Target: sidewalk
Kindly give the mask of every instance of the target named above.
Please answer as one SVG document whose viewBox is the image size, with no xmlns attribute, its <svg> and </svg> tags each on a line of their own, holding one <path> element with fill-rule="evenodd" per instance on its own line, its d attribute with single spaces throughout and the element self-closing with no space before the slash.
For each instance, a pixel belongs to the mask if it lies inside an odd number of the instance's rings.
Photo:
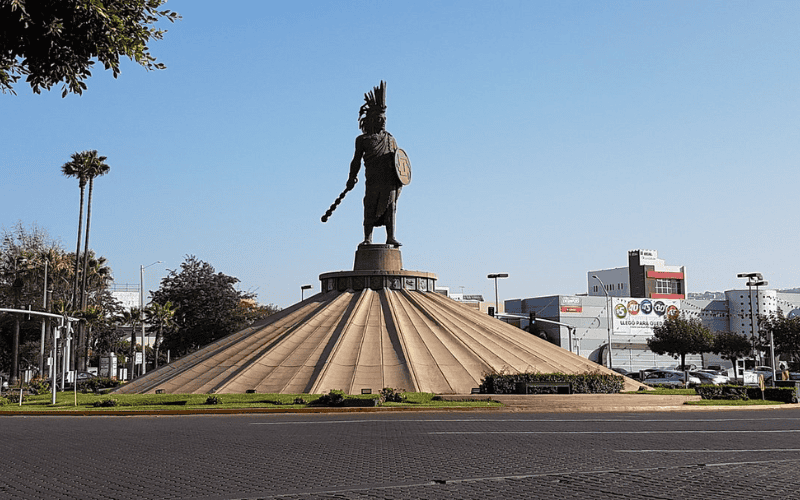
<svg viewBox="0 0 800 500">
<path fill-rule="evenodd" d="M 701 396 L 633 394 L 600 394 L 544 395 L 496 395 L 472 394 L 470 395 L 445 395 L 441 398 L 448 401 L 492 399 L 507 406 L 500 411 L 551 413 L 625 412 L 691 411 L 755 410 L 800 408 L 800 404 L 744 406 L 712 406 L 684 405 L 688 401 L 701 401 Z"/>
</svg>

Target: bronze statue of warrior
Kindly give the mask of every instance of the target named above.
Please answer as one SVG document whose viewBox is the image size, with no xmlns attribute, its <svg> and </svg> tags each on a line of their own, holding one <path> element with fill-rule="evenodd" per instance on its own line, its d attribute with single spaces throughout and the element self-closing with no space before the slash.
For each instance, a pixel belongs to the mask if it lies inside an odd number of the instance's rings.
<svg viewBox="0 0 800 500">
<path fill-rule="evenodd" d="M 398 247 L 402 245 L 395 237 L 395 224 L 396 206 L 403 184 L 410 182 L 410 169 L 407 179 L 401 178 L 396 163 L 397 143 L 390 133 L 385 130 L 386 118 L 386 84 L 382 80 L 380 85 L 365 95 L 365 103 L 361 108 L 359 114 L 359 126 L 363 133 L 355 139 L 355 152 L 350 168 L 347 190 L 352 189 L 357 181 L 362 159 L 365 167 L 364 226 L 364 240 L 362 245 L 372 244 L 373 229 L 377 226 L 385 226 L 387 236 L 386 243 Z M 404 153 L 400 150 L 402 157 L 408 160 Z"/>
</svg>

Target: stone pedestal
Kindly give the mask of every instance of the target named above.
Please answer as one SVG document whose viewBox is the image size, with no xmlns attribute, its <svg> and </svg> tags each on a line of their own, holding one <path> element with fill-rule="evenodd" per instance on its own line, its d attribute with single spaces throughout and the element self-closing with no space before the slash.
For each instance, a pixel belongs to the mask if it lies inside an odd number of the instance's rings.
<svg viewBox="0 0 800 500">
<path fill-rule="evenodd" d="M 374 271 L 398 271 L 402 270 L 402 258 L 400 250 L 392 245 L 380 244 L 365 245 L 361 244 L 358 248 L 355 255 L 354 271 L 361 271 L 365 270 Z"/>
<path fill-rule="evenodd" d="M 437 278 L 436 274 L 418 271 L 408 271 L 402 269 L 402 258 L 400 250 L 392 245 L 380 244 L 360 245 L 356 251 L 353 271 L 343 271 L 320 274 L 321 292 L 328 292 L 336 291 L 341 292 L 348 290 L 358 291 L 368 288 L 375 290 L 387 289 L 394 290 L 405 290 L 425 292 L 433 292 Z"/>
</svg>

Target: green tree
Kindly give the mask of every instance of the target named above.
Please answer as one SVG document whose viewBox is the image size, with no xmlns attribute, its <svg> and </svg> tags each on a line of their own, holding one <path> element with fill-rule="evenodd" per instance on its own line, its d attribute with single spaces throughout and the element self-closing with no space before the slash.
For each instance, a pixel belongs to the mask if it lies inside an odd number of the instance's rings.
<svg viewBox="0 0 800 500">
<path fill-rule="evenodd" d="M 23 75 L 35 94 L 43 89 L 47 90 L 62 82 L 62 98 L 69 93 L 81 94 L 86 88 L 84 80 L 91 76 L 90 69 L 98 59 L 107 70 L 112 70 L 115 79 L 120 73 L 120 56 L 127 57 L 148 70 L 166 68 L 151 55 L 148 43 L 152 40 L 161 40 L 166 30 L 154 27 L 159 20 L 166 19 L 173 22 L 181 17 L 177 13 L 167 10 L 158 10 L 167 0 L 0 0 L 0 91 L 15 94 L 13 87 Z"/>
<path fill-rule="evenodd" d="M 687 319 L 678 316 L 678 318 L 668 319 L 661 325 L 654 327 L 652 337 L 647 340 L 648 347 L 655 353 L 668 355 L 676 358 L 680 357 L 680 365 L 685 367 L 685 355 L 690 354 L 700 354 L 712 351 L 714 338 L 709 329 L 703 325 L 699 319 L 695 318 Z"/>
<path fill-rule="evenodd" d="M 151 325 L 151 329 L 156 332 L 156 338 L 153 349 L 154 353 L 154 368 L 158 368 L 159 360 L 159 348 L 163 338 L 164 330 L 172 328 L 174 324 L 173 320 L 176 310 L 172 302 L 168 301 L 163 304 L 153 302 L 150 306 L 145 309 L 146 320 Z"/>
<path fill-rule="evenodd" d="M 734 368 L 734 377 L 738 379 L 738 374 L 737 363 L 738 359 L 746 358 L 752 351 L 752 345 L 748 336 L 733 332 L 718 332 L 714 337 L 712 352 L 717 354 L 724 359 L 730 360 Z"/>
<path fill-rule="evenodd" d="M 76 255 L 80 255 L 81 236 L 83 220 L 84 196 L 87 183 L 89 188 L 86 206 L 86 224 L 84 246 L 84 252 L 82 256 L 82 272 L 79 272 L 81 258 L 76 259 L 74 277 L 75 281 L 74 290 L 74 298 L 75 309 L 84 310 L 87 305 L 87 284 L 90 258 L 89 245 L 92 197 L 93 193 L 93 182 L 96 177 L 104 175 L 109 172 L 110 168 L 105 162 L 106 156 L 99 156 L 96 150 L 86 151 L 78 152 L 71 154 L 71 161 L 64 164 L 61 168 L 64 175 L 77 178 L 79 182 L 80 196 L 79 219 Z M 84 324 L 80 324 L 78 330 L 78 335 L 77 364 L 82 371 L 86 369 L 87 359 L 85 355 L 87 347 L 87 342 Z"/>
<path fill-rule="evenodd" d="M 74 282 L 72 298 L 70 304 L 76 309 L 80 308 L 79 291 L 80 248 L 81 246 L 85 190 L 88 179 L 89 166 L 83 153 L 73 153 L 71 156 L 71 161 L 64 164 L 61 168 L 62 174 L 68 177 L 73 177 L 78 179 L 80 192 L 79 215 L 79 222 L 78 226 L 73 278 Z"/>
<path fill-rule="evenodd" d="M 152 300 L 157 303 L 164 304 L 169 301 L 177 308 L 174 318 L 175 327 L 165 334 L 163 346 L 180 356 L 243 328 L 254 321 L 241 306 L 242 301 L 254 299 L 254 295 L 236 290 L 234 286 L 240 280 L 222 273 L 217 273 L 211 265 L 192 256 L 187 256 L 181 266 L 180 270 L 171 270 L 166 278 L 162 279 L 159 289 L 152 294 Z"/>
<path fill-rule="evenodd" d="M 142 318 L 141 309 L 134 307 L 129 310 L 122 311 L 118 317 L 118 323 L 121 325 L 130 327 L 129 360 L 128 367 L 128 379 L 131 380 L 134 378 L 135 370 L 136 338 L 136 328 Z"/>
<path fill-rule="evenodd" d="M 0 304 L 14 304 L 14 290 L 13 283 L 17 277 L 22 286 L 19 290 L 19 306 L 24 309 L 29 307 L 36 312 L 45 310 L 44 299 L 45 275 L 48 289 L 52 291 L 49 300 L 51 312 L 63 311 L 73 316 L 77 313 L 71 305 L 74 281 L 75 254 L 65 252 L 60 243 L 51 239 L 45 230 L 33 225 L 29 228 L 19 221 L 12 229 L 2 228 L 0 243 Z M 89 269 L 87 287 L 88 305 L 100 307 L 106 314 L 114 314 L 120 306 L 109 291 L 111 271 L 103 257 L 96 258 L 90 249 Z M 9 314 L 0 314 L 0 371 L 7 371 L 11 358 L 12 348 L 11 343 L 14 318 Z M 42 318 L 22 316 L 20 327 L 20 345 L 30 341 L 40 345 Z M 18 262 L 16 275 L 14 275 L 14 262 Z"/>
<path fill-rule="evenodd" d="M 800 356 L 800 317 L 786 318 L 781 311 L 765 316 L 759 316 L 759 332 L 761 337 L 760 342 L 765 351 L 769 351 L 769 335 L 771 332 L 775 348 L 775 354 L 785 358 L 792 363 L 794 367 L 797 367 Z"/>
</svg>

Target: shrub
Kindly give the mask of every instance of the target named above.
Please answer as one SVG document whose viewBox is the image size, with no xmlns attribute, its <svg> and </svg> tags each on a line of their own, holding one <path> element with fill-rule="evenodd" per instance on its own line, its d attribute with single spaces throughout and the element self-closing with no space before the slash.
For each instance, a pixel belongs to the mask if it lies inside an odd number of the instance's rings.
<svg viewBox="0 0 800 500">
<path fill-rule="evenodd" d="M 37 377 L 32 379 L 28 384 L 29 389 L 32 394 L 36 395 L 48 393 L 50 392 L 50 385 L 47 380 L 42 378 Z"/>
<path fill-rule="evenodd" d="M 531 382 L 570 382 L 571 393 L 587 393 L 598 394 L 619 393 L 624 386 L 624 378 L 619 375 L 611 375 L 597 372 L 593 373 L 574 374 L 525 372 L 516 374 L 492 373 L 485 375 L 480 387 L 482 394 L 510 394 L 517 393 L 517 384 L 525 384 Z M 543 393 L 548 390 L 544 387 L 539 393 Z"/>
<path fill-rule="evenodd" d="M 7 399 L 9 403 L 17 404 L 20 403 L 21 398 L 23 403 L 24 402 L 29 398 L 27 395 L 21 395 L 19 392 L 15 392 L 11 391 L 6 394 L 6 399 Z"/>
<path fill-rule="evenodd" d="M 344 401 L 345 395 L 343 391 L 339 390 L 330 390 L 329 394 L 322 395 L 316 400 L 311 404 L 316 404 L 330 406 L 337 406 L 341 405 Z"/>
<path fill-rule="evenodd" d="M 8 399 L 4 397 L 0 397 L 0 406 L 2 406 L 6 405 L 10 403 L 9 399 Z"/>
<path fill-rule="evenodd" d="M 303 405 L 308 404 L 306 400 L 301 397 L 296 397 L 294 401 L 294 404 L 299 405 Z"/>
<path fill-rule="evenodd" d="M 711 385 L 706 384 L 695 387 L 696 393 L 701 396 L 702 399 L 715 400 L 745 400 L 749 399 L 748 392 L 748 388 L 744 386 L 734 385 Z"/>
<path fill-rule="evenodd" d="M 122 382 L 106 377 L 97 377 L 79 383 L 77 388 L 83 392 L 92 392 L 96 393 L 105 388 L 114 388 L 120 386 Z"/>
<path fill-rule="evenodd" d="M 695 390 L 702 399 L 718 399 L 737 400 L 760 399 L 762 398 L 761 388 L 755 387 L 732 385 L 702 385 L 695 388 Z M 780 401 L 786 403 L 797 403 L 799 394 L 796 387 L 766 387 L 763 393 L 763 399 L 773 401 Z"/>
<path fill-rule="evenodd" d="M 222 402 L 221 398 L 215 395 L 211 395 L 206 399 L 205 404 L 210 405 L 217 405 L 222 403 Z"/>
<path fill-rule="evenodd" d="M 115 407 L 119 405 L 119 404 L 118 400 L 111 398 L 105 398 L 107 399 L 100 400 L 93 403 L 94 408 L 95 407 Z"/>
<path fill-rule="evenodd" d="M 379 400 L 381 403 L 386 402 L 392 402 L 401 403 L 405 401 L 406 397 L 403 395 L 404 389 L 398 389 L 396 390 L 390 387 L 386 387 L 381 390 Z"/>
</svg>

